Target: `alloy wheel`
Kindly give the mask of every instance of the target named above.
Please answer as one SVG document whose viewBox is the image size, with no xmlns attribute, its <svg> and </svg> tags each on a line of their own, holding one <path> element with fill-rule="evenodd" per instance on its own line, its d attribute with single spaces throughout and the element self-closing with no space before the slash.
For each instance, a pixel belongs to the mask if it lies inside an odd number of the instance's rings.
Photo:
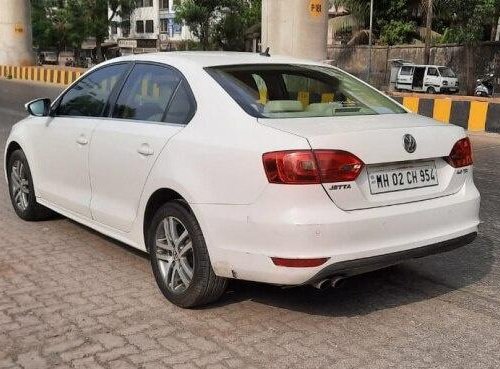
<svg viewBox="0 0 500 369">
<path fill-rule="evenodd" d="M 164 280 L 167 287 L 172 293 L 181 293 L 187 290 L 192 283 L 194 267 L 194 258 L 192 240 L 186 227 L 177 217 L 169 216 L 159 223 L 156 232 L 156 258 L 161 275 Z"/>
<path fill-rule="evenodd" d="M 10 177 L 11 181 L 11 190 L 13 199 L 15 204 L 21 211 L 25 211 L 28 207 L 29 203 L 29 199 L 28 199 L 30 192 L 28 176 L 24 164 L 20 160 L 16 160 L 13 164 Z"/>
</svg>

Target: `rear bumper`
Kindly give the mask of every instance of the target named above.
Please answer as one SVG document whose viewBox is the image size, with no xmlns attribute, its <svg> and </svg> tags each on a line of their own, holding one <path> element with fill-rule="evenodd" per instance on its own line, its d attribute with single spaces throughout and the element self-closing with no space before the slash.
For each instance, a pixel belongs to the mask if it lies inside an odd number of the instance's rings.
<svg viewBox="0 0 500 369">
<path fill-rule="evenodd" d="M 191 204 L 204 234 L 214 271 L 219 276 L 283 285 L 300 285 L 333 273 L 359 273 L 380 268 L 404 260 L 444 251 L 460 246 L 462 241 L 472 241 L 472 235 L 478 232 L 480 196 L 470 177 L 458 193 L 440 198 L 404 204 L 352 211 L 342 211 L 330 201 L 321 186 L 269 186 L 255 204 L 247 205 L 203 205 Z M 299 268 L 275 266 L 270 257 L 294 259 L 328 258 L 327 262 L 319 267 Z"/>
<path fill-rule="evenodd" d="M 409 260 L 451 251 L 469 244 L 477 237 L 477 232 L 473 232 L 466 235 L 452 239 L 421 247 L 388 254 L 380 255 L 361 259 L 344 261 L 332 264 L 323 269 L 304 284 L 310 284 L 326 278 L 339 277 L 347 277 L 369 272 L 393 265 Z"/>
</svg>

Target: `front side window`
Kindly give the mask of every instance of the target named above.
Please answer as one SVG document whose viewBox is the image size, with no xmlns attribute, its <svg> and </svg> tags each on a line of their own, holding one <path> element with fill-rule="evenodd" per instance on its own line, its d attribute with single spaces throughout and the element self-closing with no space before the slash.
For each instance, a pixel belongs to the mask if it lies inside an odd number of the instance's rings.
<svg viewBox="0 0 500 369">
<path fill-rule="evenodd" d="M 214 78 L 246 112 L 255 117 L 278 118 L 325 117 L 390 114 L 401 114 L 406 112 L 403 108 L 381 93 L 342 71 L 325 66 L 307 65 L 278 65 L 266 64 L 264 65 L 244 65 L 213 67 L 206 68 L 207 72 Z"/>
<path fill-rule="evenodd" d="M 171 69 L 159 66 L 144 64 L 138 64 L 134 68 L 124 85 L 116 103 L 113 113 L 113 117 L 117 118 L 157 122 L 165 121 L 166 110 L 181 81 L 180 74 Z"/>
<path fill-rule="evenodd" d="M 110 95 L 117 82 L 119 81 L 122 75 L 129 66 L 126 64 L 117 64 L 109 66 L 103 67 L 86 76 L 64 94 L 56 110 L 56 115 L 61 116 L 88 116 L 99 117 L 102 113 Z"/>
</svg>

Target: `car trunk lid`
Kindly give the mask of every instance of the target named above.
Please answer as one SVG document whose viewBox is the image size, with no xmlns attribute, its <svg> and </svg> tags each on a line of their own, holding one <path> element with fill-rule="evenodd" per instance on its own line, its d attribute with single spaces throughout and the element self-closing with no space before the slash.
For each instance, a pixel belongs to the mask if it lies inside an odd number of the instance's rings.
<svg viewBox="0 0 500 369">
<path fill-rule="evenodd" d="M 443 158 L 449 155 L 455 143 L 464 137 L 463 129 L 455 126 L 440 124 L 428 118 L 412 114 L 387 114 L 370 116 L 319 118 L 265 119 L 258 119 L 262 124 L 306 138 L 313 150 L 343 150 L 355 155 L 366 164 L 356 181 L 343 183 L 323 183 L 324 188 L 331 200 L 341 209 L 352 210 L 377 207 L 417 201 L 449 195 L 458 192 L 464 183 L 465 177 L 447 163 Z M 417 189 L 406 183 L 403 189 L 399 186 L 389 186 L 389 188 L 377 188 L 377 181 L 391 180 L 395 173 L 409 178 L 420 177 L 423 173 L 424 179 Z M 405 150 L 404 139 L 405 135 L 410 135 L 415 139 L 416 149 L 412 153 Z"/>
</svg>

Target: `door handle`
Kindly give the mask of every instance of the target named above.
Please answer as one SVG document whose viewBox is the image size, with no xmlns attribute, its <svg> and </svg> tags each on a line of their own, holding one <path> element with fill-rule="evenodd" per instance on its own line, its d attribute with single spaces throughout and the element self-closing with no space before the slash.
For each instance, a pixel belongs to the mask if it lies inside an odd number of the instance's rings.
<svg viewBox="0 0 500 369">
<path fill-rule="evenodd" d="M 78 144 L 83 146 L 88 144 L 89 142 L 87 138 L 83 134 L 79 136 L 76 141 Z"/>
<path fill-rule="evenodd" d="M 139 147 L 140 148 L 136 151 L 140 154 L 144 156 L 150 156 L 154 154 L 154 150 L 146 143 L 144 143 Z"/>
</svg>

